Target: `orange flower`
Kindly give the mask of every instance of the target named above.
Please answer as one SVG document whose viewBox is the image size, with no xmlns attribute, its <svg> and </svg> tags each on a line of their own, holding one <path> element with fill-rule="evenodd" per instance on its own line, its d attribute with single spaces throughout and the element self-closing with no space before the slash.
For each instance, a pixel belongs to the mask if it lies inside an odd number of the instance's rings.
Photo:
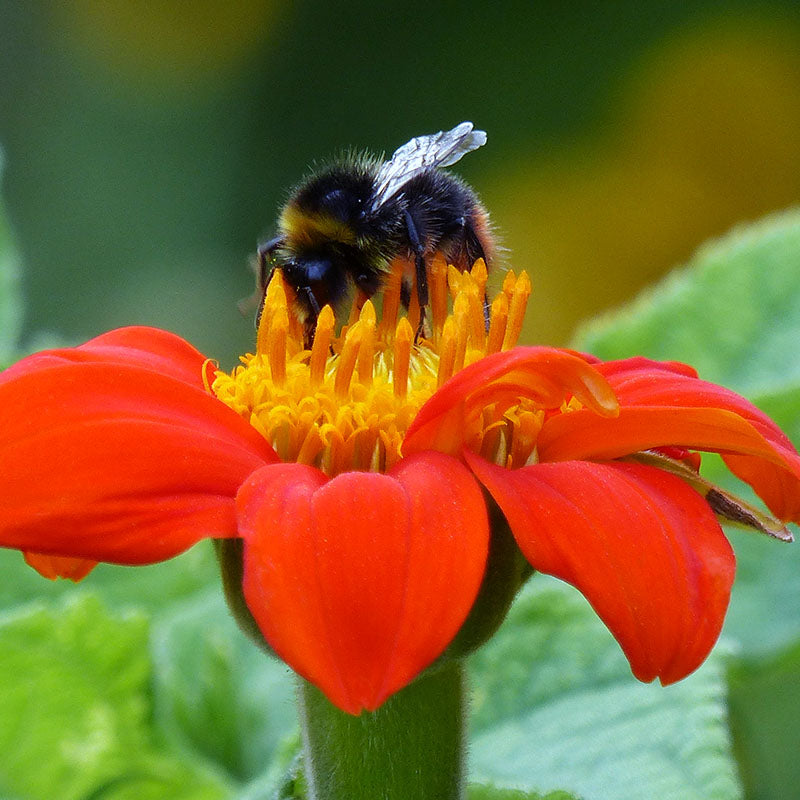
<svg viewBox="0 0 800 800">
<path fill-rule="evenodd" d="M 719 451 L 732 471 L 751 485 L 780 520 L 800 520 L 800 457 L 775 424 L 740 396 L 699 379 L 689 367 L 636 359 L 606 363 L 563 349 L 515 346 L 530 288 L 527 276 L 509 274 L 484 326 L 485 267 L 462 275 L 436 261 L 431 271 L 430 338 L 413 341 L 419 309 L 398 320 L 399 285 L 386 287 L 380 322 L 371 302 L 359 304 L 337 336 L 331 309 L 322 310 L 310 351 L 279 277 L 269 284 L 255 352 L 230 374 L 216 370 L 204 356 L 173 334 L 145 327 L 114 330 L 79 347 L 43 352 L 25 359 L 0 375 L 0 479 L 5 498 L 0 510 L 0 545 L 23 550 L 29 563 L 47 576 L 83 577 L 97 561 L 140 565 L 171 558 L 205 537 L 243 539 L 243 596 L 264 637 L 278 655 L 348 713 L 374 709 L 433 662 L 453 639 L 473 607 L 484 577 L 491 534 L 484 489 L 499 507 L 523 554 L 535 569 L 566 579 L 584 593 L 622 646 L 638 679 L 677 681 L 701 664 L 718 637 L 727 607 L 736 562 L 714 512 L 790 537 L 779 523 L 737 502 L 699 478 L 697 450 Z"/>
</svg>

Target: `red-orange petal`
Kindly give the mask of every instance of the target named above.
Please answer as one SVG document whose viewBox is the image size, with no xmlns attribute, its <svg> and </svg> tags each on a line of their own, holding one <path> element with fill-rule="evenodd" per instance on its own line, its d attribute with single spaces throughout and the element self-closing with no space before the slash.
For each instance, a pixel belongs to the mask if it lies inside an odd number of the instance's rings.
<svg viewBox="0 0 800 800">
<path fill-rule="evenodd" d="M 406 434 L 403 444 L 404 455 L 427 450 L 435 450 L 457 456 L 468 441 L 473 427 L 486 406 L 493 403 L 514 402 L 523 397 L 531 400 L 544 409 L 556 408 L 573 396 L 599 414 L 614 416 L 617 409 L 616 400 L 606 381 L 585 359 L 570 351 L 546 347 L 518 347 L 511 350 L 490 355 L 463 369 L 448 381 L 423 405 Z"/>
<path fill-rule="evenodd" d="M 672 406 L 650 407 L 621 407 L 619 416 L 613 419 L 603 418 L 585 409 L 552 416 L 545 421 L 537 441 L 538 456 L 542 462 L 589 459 L 607 460 L 621 457 L 648 449 L 670 446 L 721 452 L 738 452 L 773 460 L 780 465 L 785 463 L 779 454 L 749 422 L 733 412 L 720 409 Z"/>
<path fill-rule="evenodd" d="M 701 664 L 717 640 L 727 608 L 735 569 L 734 554 L 705 499 L 676 477 L 650 466 L 622 463 L 605 464 L 573 461 L 554 464 L 539 464 L 509 472 L 472 454 L 465 454 L 468 462 L 500 506 L 523 553 L 535 569 L 563 579 L 580 589 L 619 642 L 637 679 L 648 682 L 657 677 L 665 684 L 682 679 Z"/>
<path fill-rule="evenodd" d="M 97 564 L 97 561 L 48 555 L 30 552 L 24 552 L 24 558 L 26 563 L 46 578 L 52 580 L 63 578 L 78 582 L 88 575 Z"/>
<path fill-rule="evenodd" d="M 130 326 L 106 332 L 76 347 L 58 348 L 35 353 L 0 373 L 0 383 L 34 371 L 65 363 L 107 363 L 113 365 L 127 364 L 163 374 L 202 388 L 204 384 L 202 368 L 207 359 L 190 344 L 177 335 L 160 329 L 143 326 Z"/>
<path fill-rule="evenodd" d="M 767 460 L 749 455 L 723 454 L 726 464 L 739 478 L 750 484 L 775 515 L 784 520 L 800 521 L 800 457 L 792 443 L 775 422 L 745 398 L 723 387 L 698 379 L 694 373 L 664 376 L 662 372 L 676 366 L 637 358 L 604 364 L 599 370 L 608 375 L 610 381 L 621 394 L 623 405 L 664 405 L 671 399 L 674 404 L 720 408 L 734 412 L 752 424 L 780 457 L 780 463 L 772 459 Z"/>
<path fill-rule="evenodd" d="M 344 473 L 331 480 L 312 467 L 295 464 L 267 466 L 250 476 L 237 497 L 240 530 L 245 540 L 243 591 L 249 607 L 270 645 L 293 669 L 320 688 L 336 706 L 352 714 L 375 709 L 429 665 L 447 646 L 469 612 L 483 577 L 488 546 L 488 522 L 482 492 L 468 470 L 454 458 L 431 452 L 402 460 L 388 474 Z"/>
<path fill-rule="evenodd" d="M 694 378 L 698 377 L 697 370 L 690 365 L 676 361 L 657 361 L 641 356 L 636 356 L 624 359 L 604 361 L 592 356 L 584 355 L 592 363 L 597 366 L 599 371 L 612 381 L 615 376 L 621 376 L 633 372 L 640 372 L 654 369 L 663 372 L 669 372 Z"/>
<path fill-rule="evenodd" d="M 596 369 L 606 375 L 620 403 L 620 414 L 615 420 L 605 419 L 585 410 L 553 417 L 545 422 L 538 441 L 539 457 L 543 462 L 585 458 L 610 459 L 646 449 L 674 445 L 695 449 L 720 452 L 731 470 L 751 485 L 776 516 L 784 520 L 800 521 L 800 458 L 789 440 L 772 420 L 746 399 L 727 389 L 698 379 L 689 370 L 681 371 L 676 363 L 662 364 L 639 358 L 597 365 Z"/>
<path fill-rule="evenodd" d="M 0 483 L 5 497 L 0 508 L 0 545 L 53 556 L 133 564 L 149 563 L 172 557 L 204 537 L 236 536 L 234 497 L 241 483 L 253 470 L 278 459 L 267 443 L 251 426 L 202 387 L 205 357 L 177 336 L 153 329 L 137 328 L 113 332 L 77 348 L 49 351 L 28 357 L 0 375 L 0 408 L 4 417 L 0 435 Z"/>
<path fill-rule="evenodd" d="M 749 422 L 773 445 L 786 449 L 796 456 L 796 451 L 789 439 L 771 419 L 748 400 L 727 388 L 699 379 L 691 368 L 674 362 L 654 362 L 641 358 L 597 364 L 597 370 L 606 376 L 622 406 L 678 406 L 700 408 L 715 408 L 731 411 Z"/>
</svg>

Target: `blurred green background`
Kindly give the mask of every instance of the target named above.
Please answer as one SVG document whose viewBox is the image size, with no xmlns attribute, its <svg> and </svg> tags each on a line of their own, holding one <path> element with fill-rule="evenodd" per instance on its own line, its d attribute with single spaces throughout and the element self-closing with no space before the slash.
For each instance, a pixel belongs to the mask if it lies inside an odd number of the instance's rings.
<svg viewBox="0 0 800 800">
<path fill-rule="evenodd" d="M 733 224 L 794 203 L 800 196 L 800 8 L 797 3 L 630 0 L 614 3 L 511 2 L 297 3 L 263 0 L 128 3 L 122 0 L 21 3 L 0 1 L 0 142 L 5 151 L 4 193 L 23 259 L 29 310 L 27 334 L 51 328 L 77 341 L 119 324 L 149 323 L 175 330 L 227 365 L 253 342 L 252 322 L 238 314 L 235 303 L 253 290 L 248 261 L 258 240 L 270 234 L 280 200 L 311 164 L 351 145 L 388 153 L 414 135 L 436 131 L 468 118 L 489 132 L 489 145 L 458 166 L 490 208 L 512 265 L 531 271 L 536 291 L 526 340 L 564 344 L 578 319 L 619 302 Z"/>
<path fill-rule="evenodd" d="M 353 145 L 389 153 L 410 138 L 470 119 L 489 132 L 489 144 L 457 166 L 487 202 L 513 266 L 528 269 L 535 283 L 525 340 L 564 344 L 580 320 L 623 301 L 689 255 L 706 239 L 800 199 L 800 4 L 654 0 L 607 3 L 288 3 L 277 0 L 134 2 L 99 0 L 24 3 L 0 0 L 0 145 L 4 154 L 3 195 L 20 251 L 27 297 L 26 342 L 31 346 L 49 329 L 74 342 L 123 324 L 155 324 L 178 332 L 227 366 L 253 343 L 253 325 L 235 307 L 254 287 L 248 264 L 258 240 L 269 235 L 284 194 L 313 164 Z M 18 768 L 22 784 L 39 775 L 29 764 L 48 764 L 51 773 L 96 779 L 51 756 L 81 705 L 61 689 L 86 671 L 89 699 L 107 691 L 87 666 L 84 632 L 103 654 L 108 640 L 137 653 L 134 713 L 111 697 L 123 731 L 145 729 L 143 697 L 155 694 L 155 729 L 177 727 L 174 740 L 207 758 L 243 783 L 263 768 L 263 755 L 294 720 L 288 684 L 278 665 L 257 680 L 240 668 L 245 647 L 219 600 L 216 574 L 207 549 L 195 548 L 181 562 L 139 571 L 100 567 L 89 584 L 111 604 L 152 603 L 152 681 L 138 617 L 118 636 L 95 633 L 93 613 L 75 612 L 75 643 L 67 636 L 54 657 L 49 648 L 53 631 L 70 633 L 62 612 L 34 610 L 6 627 L 0 667 L 17 624 L 19 662 L 7 657 L 4 674 L 26 676 L 5 695 L 39 714 L 42 702 L 63 703 L 62 718 L 41 712 L 42 738 L 22 739 L 7 725 L 5 769 Z M 736 541 L 742 564 L 729 627 L 746 646 L 727 683 L 737 755 L 749 798 L 788 798 L 798 782 L 793 739 L 798 707 L 797 558 Z M 724 380 L 753 395 L 764 363 L 797 405 L 796 374 L 782 365 L 791 356 L 797 320 L 776 303 L 774 338 L 759 332 L 749 361 L 730 348 L 721 325 L 753 292 L 726 293 L 716 273 L 693 305 L 667 306 L 648 331 L 653 357 L 677 357 L 688 348 L 709 378 Z M 49 585 L 4 551 L 3 606 L 73 592 L 65 582 Z M 58 693 L 28 689 L 28 657 L 47 675 L 64 661 L 66 678 L 57 672 Z M 120 737 L 119 752 L 140 751 L 166 758 L 161 740 L 134 746 Z M 654 335 L 671 316 L 683 315 L 684 338 Z M 179 760 L 171 779 L 179 786 L 198 769 Z M 634 732 L 664 730 L 660 711 Z M 204 670 L 184 667 L 183 658 L 206 664 L 211 679 L 195 680 Z M 233 694 L 240 700 L 226 727 L 220 724 Z M 708 347 L 700 322 L 706 311 L 714 334 Z M 755 398 L 772 411 L 781 404 L 764 392 Z M 685 712 L 709 710 L 688 694 Z M 101 777 L 115 766 L 100 752 Z M 796 412 L 784 412 L 797 442 Z M 765 660 L 755 657 L 765 641 L 772 647 Z M 716 362 L 730 365 L 730 374 L 712 372 Z M 593 752 L 584 738 L 572 753 Z M 30 626 L 43 630 L 37 645 Z M 253 704 L 253 685 L 264 691 Z M 741 631 L 757 631 L 748 644 Z"/>
</svg>

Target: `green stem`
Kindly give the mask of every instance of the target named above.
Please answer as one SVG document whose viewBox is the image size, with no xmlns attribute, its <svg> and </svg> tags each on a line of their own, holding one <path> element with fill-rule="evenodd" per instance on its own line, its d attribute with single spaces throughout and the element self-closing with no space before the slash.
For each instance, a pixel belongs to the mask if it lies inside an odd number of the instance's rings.
<svg viewBox="0 0 800 800">
<path fill-rule="evenodd" d="M 299 696 L 304 749 L 303 753 L 309 800 L 462 800 L 464 782 L 465 688 L 461 662 L 451 661 L 393 696 L 375 712 L 352 716 L 336 708 L 313 685 L 301 680 Z"/>
</svg>

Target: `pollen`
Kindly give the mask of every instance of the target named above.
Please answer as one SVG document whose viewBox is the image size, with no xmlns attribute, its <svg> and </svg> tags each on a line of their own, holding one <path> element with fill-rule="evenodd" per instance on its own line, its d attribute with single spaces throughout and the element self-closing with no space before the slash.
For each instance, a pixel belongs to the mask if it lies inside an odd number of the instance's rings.
<svg viewBox="0 0 800 800">
<path fill-rule="evenodd" d="M 419 305 L 411 302 L 407 315 L 403 315 L 400 278 L 388 278 L 378 310 L 372 300 L 359 297 L 338 324 L 330 305 L 321 310 L 309 345 L 307 333 L 293 312 L 294 294 L 277 269 L 268 286 L 259 323 L 255 353 L 244 355 L 231 373 L 217 370 L 210 388 L 215 395 L 244 418 L 268 440 L 282 461 L 315 465 L 331 477 L 345 471 L 386 471 L 402 457 L 402 442 L 408 428 L 422 406 L 451 376 L 486 355 L 516 346 L 531 285 L 526 275 L 509 273 L 497 298 L 489 305 L 486 299 L 487 271 L 481 259 L 466 273 L 446 265 L 438 255 L 429 269 L 430 304 L 422 325 Z M 521 465 L 532 453 L 540 422 L 532 410 L 500 408 L 501 422 L 487 418 L 481 450 L 491 448 L 493 458 Z"/>
</svg>

